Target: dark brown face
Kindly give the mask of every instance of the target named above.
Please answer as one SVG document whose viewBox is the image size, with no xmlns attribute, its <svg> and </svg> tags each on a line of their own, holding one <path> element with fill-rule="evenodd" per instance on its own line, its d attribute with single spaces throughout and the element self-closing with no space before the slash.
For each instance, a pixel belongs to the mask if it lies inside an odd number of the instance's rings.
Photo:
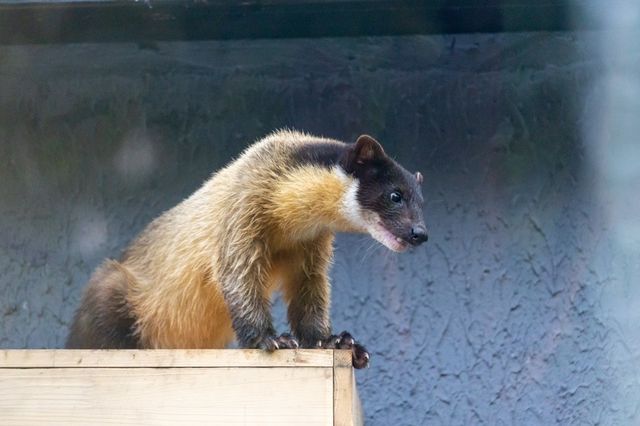
<svg viewBox="0 0 640 426">
<path fill-rule="evenodd" d="M 373 237 L 394 251 L 403 251 L 412 246 L 417 246 L 426 241 L 428 237 L 423 217 L 423 198 L 420 186 L 423 177 L 418 173 L 412 174 L 386 155 L 378 142 L 367 136 L 361 136 L 353 147 L 351 153 L 346 162 L 346 170 L 359 181 L 357 200 L 360 207 L 369 232 Z"/>
</svg>

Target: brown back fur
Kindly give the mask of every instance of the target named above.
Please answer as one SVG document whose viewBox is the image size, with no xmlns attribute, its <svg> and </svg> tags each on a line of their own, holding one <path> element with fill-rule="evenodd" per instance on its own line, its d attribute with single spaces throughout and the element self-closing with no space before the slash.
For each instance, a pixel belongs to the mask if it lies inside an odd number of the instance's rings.
<svg viewBox="0 0 640 426">
<path fill-rule="evenodd" d="M 152 222 L 125 252 L 120 262 L 106 262 L 93 276 L 85 294 L 83 305 L 78 313 L 70 341 L 82 339 L 81 329 L 89 324 L 82 317 L 86 299 L 107 298 L 115 291 L 135 322 L 131 330 L 141 348 L 223 348 L 235 337 L 227 302 L 223 296 L 223 286 L 241 285 L 245 282 L 265 282 L 256 286 L 255 291 L 268 298 L 273 290 L 284 284 L 285 294 L 305 272 L 305 261 L 295 253 L 313 253 L 307 263 L 317 262 L 326 275 L 332 255 L 333 231 L 350 229 L 338 213 L 341 200 L 349 182 L 327 168 L 296 164 L 288 159 L 296 146 L 314 141 L 327 141 L 295 132 L 283 131 L 269 136 L 245 151 L 239 159 L 218 172 L 190 197 Z M 328 301 L 329 285 L 325 276 L 320 296 Z M 233 288 L 227 288 L 226 296 L 233 298 Z"/>
</svg>

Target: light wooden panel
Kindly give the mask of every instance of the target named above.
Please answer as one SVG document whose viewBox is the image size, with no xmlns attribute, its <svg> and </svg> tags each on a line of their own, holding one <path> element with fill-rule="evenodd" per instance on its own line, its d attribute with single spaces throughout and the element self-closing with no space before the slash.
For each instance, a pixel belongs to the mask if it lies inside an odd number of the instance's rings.
<svg viewBox="0 0 640 426">
<path fill-rule="evenodd" d="M 0 425 L 151 425 L 176 424 L 253 425 L 362 425 L 362 416 L 351 365 L 351 350 L 282 350 L 269 353 L 258 350 L 0 350 Z"/>
<path fill-rule="evenodd" d="M 355 377 L 351 362 L 352 362 L 352 356 L 350 351 L 335 351 L 334 356 L 334 376 L 333 374 L 334 390 L 333 394 L 334 402 L 334 425 L 339 426 L 363 425 L 363 420 L 362 411 L 357 392 Z"/>
<path fill-rule="evenodd" d="M 49 368 L 124 367 L 261 367 L 332 367 L 334 363 L 332 350 L 307 349 L 293 350 L 281 350 L 270 353 L 258 350 L 225 349 L 227 350 L 0 350 L 0 368 Z"/>
<path fill-rule="evenodd" d="M 0 369 L 0 425 L 71 425 L 75 424 L 90 425 L 106 424 L 133 425 L 147 424 L 166 425 L 204 424 L 217 425 L 331 425 L 333 417 L 333 369 L 301 367 L 297 368 L 148 368 Z"/>
</svg>

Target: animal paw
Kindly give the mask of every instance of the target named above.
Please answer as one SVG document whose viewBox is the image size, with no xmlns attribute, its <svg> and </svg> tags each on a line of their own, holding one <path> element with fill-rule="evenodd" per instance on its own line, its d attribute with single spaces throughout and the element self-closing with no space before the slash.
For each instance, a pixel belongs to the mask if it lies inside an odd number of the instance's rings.
<svg viewBox="0 0 640 426">
<path fill-rule="evenodd" d="M 255 348 L 264 350 L 268 352 L 272 352 L 280 348 L 276 340 L 276 338 L 272 337 L 264 337 L 259 340 L 255 346 Z"/>
<path fill-rule="evenodd" d="M 328 349 L 351 349 L 352 353 L 352 363 L 354 368 L 361 369 L 369 366 L 369 362 L 370 356 L 365 347 L 357 343 L 350 333 L 344 331 L 338 335 L 332 335 L 323 341 L 320 342 L 320 347 Z"/>
<path fill-rule="evenodd" d="M 298 349 L 299 345 L 298 341 L 289 333 L 283 333 L 275 339 L 279 349 Z"/>
<path fill-rule="evenodd" d="M 284 333 L 277 337 L 265 337 L 260 340 L 257 346 L 257 348 L 265 350 L 268 352 L 272 352 L 279 349 L 297 349 L 299 345 L 296 339 L 291 335 L 287 333 Z"/>
</svg>

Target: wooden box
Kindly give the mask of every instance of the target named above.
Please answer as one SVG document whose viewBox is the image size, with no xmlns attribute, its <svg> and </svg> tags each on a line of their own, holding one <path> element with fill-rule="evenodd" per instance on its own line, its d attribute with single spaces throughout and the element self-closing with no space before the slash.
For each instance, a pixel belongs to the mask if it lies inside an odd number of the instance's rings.
<svg viewBox="0 0 640 426">
<path fill-rule="evenodd" d="M 314 350 L 281 350 L 270 354 L 257 350 L 2 350 L 0 354 L 0 425 L 128 425 L 157 424 L 185 425 L 192 424 L 226 425 L 362 425 L 361 409 L 356 390 L 350 351 Z"/>
</svg>

